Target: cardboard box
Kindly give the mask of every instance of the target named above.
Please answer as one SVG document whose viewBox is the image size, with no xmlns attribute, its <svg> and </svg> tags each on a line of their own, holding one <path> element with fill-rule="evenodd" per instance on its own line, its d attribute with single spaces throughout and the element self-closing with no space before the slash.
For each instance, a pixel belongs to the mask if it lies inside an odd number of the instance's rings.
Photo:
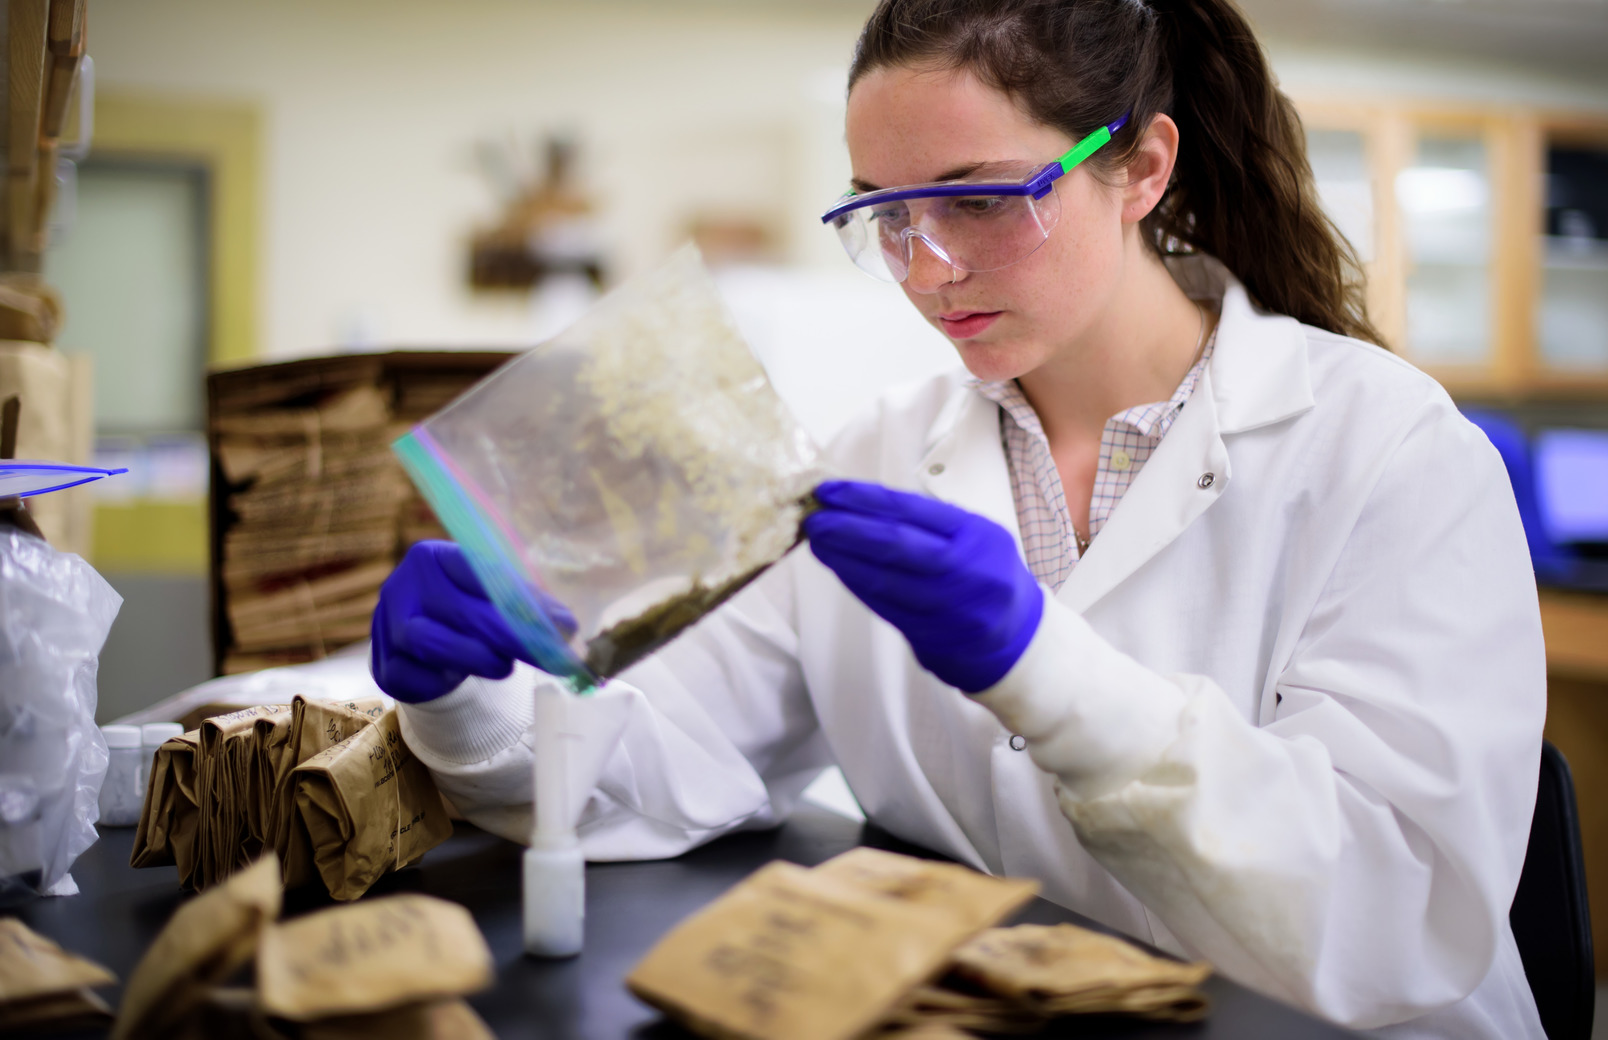
<svg viewBox="0 0 1608 1040">
<path fill-rule="evenodd" d="M 93 388 L 91 363 L 88 357 L 66 354 L 40 343 L 0 340 L 0 401 L 16 394 L 21 404 L 15 456 L 79 464 L 90 464 L 93 445 Z M 49 542 L 62 551 L 88 556 L 92 540 L 93 490 L 88 486 L 39 497 L 30 503 L 30 512 Z"/>
</svg>

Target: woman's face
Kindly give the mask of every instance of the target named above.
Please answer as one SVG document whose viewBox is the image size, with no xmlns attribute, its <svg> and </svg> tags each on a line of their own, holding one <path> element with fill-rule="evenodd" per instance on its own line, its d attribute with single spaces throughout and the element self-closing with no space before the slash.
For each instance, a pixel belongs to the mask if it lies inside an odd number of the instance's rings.
<svg viewBox="0 0 1608 1040">
<path fill-rule="evenodd" d="M 984 274 L 954 271 L 918 243 L 903 290 L 924 317 L 948 336 L 972 374 L 989 382 L 1024 376 L 1069 350 L 1102 318 L 1125 263 L 1122 193 L 1103 185 L 1082 165 L 1055 182 L 1061 215 L 1045 243 L 1022 261 Z M 848 99 L 847 139 L 857 191 L 950 179 L 1001 163 L 1013 170 L 1036 169 L 1061 156 L 1075 143 L 1062 132 L 1032 120 L 1010 98 L 965 71 L 927 71 L 899 67 L 874 70 L 858 80 Z"/>
</svg>

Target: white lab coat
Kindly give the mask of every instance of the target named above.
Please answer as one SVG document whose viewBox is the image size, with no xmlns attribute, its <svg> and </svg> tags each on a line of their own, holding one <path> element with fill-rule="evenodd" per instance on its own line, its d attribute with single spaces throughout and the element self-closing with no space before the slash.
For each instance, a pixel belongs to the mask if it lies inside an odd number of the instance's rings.
<svg viewBox="0 0 1608 1040">
<path fill-rule="evenodd" d="M 630 701 L 625 732 L 587 806 L 581 837 L 591 859 L 670 857 L 729 830 L 777 823 L 821 766 L 835 759 L 870 818 L 893 834 L 991 872 L 1040 878 L 1045 897 L 1181 955 L 1209 958 L 1228 977 L 1344 1024 L 1401 1037 L 1543 1037 L 1507 919 L 1532 819 L 1545 700 L 1544 655 L 1534 580 L 1510 486 L 1497 453 L 1432 380 L 1383 350 L 1258 311 L 1220 265 L 1204 259 L 1175 264 L 1174 275 L 1191 294 L 1222 296 L 1217 347 L 1192 398 L 1060 592 L 1047 598 L 1044 622 L 1021 661 L 997 686 L 971 699 L 924 672 L 897 631 L 867 611 L 806 549 L 794 553 L 743 594 L 604 692 Z M 1018 531 L 995 405 L 969 389 L 959 372 L 892 395 L 835 440 L 828 454 L 843 475 L 933 494 Z M 498 683 L 472 679 L 444 699 L 403 709 L 406 738 L 468 818 L 519 840 L 530 831 L 530 670 Z"/>
</svg>

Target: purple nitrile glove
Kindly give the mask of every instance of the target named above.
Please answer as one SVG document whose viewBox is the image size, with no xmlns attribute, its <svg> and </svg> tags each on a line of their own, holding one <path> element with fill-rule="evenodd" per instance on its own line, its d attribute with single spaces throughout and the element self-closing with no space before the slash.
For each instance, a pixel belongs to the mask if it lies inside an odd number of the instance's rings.
<svg viewBox="0 0 1608 1040">
<path fill-rule="evenodd" d="M 1043 593 L 1020 556 L 1010 533 L 990 520 L 941 501 L 868 483 L 830 480 L 813 492 L 823 507 L 803 522 L 813 551 L 869 609 L 895 626 L 907 638 L 918 661 L 938 678 L 971 694 L 996 684 L 1020 658 L 1037 629 L 1043 613 Z"/>
<path fill-rule="evenodd" d="M 414 703 L 432 700 L 455 689 L 470 674 L 498 680 L 510 674 L 515 659 L 531 662 L 531 658 L 489 599 L 458 545 L 445 541 L 422 541 L 413 545 L 382 587 L 372 623 L 371 670 L 380 688 L 400 701 Z"/>
</svg>

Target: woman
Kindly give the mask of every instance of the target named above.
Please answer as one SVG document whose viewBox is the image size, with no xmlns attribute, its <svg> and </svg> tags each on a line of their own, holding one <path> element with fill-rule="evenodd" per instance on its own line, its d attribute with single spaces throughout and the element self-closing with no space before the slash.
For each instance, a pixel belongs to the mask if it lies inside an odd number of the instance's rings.
<svg viewBox="0 0 1608 1040">
<path fill-rule="evenodd" d="M 1349 252 L 1317 208 L 1299 125 L 1243 19 L 1227 0 L 884 0 L 866 26 L 851 69 L 847 127 L 855 190 L 827 215 L 860 265 L 899 281 L 912 303 L 953 341 L 966 370 L 892 395 L 833 442 L 831 461 L 854 480 L 824 485 L 807 528 L 814 556 L 796 552 L 721 611 L 610 686 L 632 702 L 626 732 L 588 806 L 581 835 L 591 859 L 671 856 L 723 832 L 775 823 L 822 765 L 836 760 L 870 817 L 892 833 L 992 872 L 1039 877 L 1047 897 L 1338 1022 L 1395 1036 L 1540 1037 L 1542 1033 L 1506 918 L 1527 845 L 1544 708 L 1544 662 L 1534 586 L 1517 511 L 1499 458 L 1435 383 L 1375 344 Z M 405 706 L 406 737 L 462 811 L 515 838 L 529 832 L 530 668 L 452 546 L 417 545 L 385 588 L 375 622 L 374 674 Z"/>
</svg>

